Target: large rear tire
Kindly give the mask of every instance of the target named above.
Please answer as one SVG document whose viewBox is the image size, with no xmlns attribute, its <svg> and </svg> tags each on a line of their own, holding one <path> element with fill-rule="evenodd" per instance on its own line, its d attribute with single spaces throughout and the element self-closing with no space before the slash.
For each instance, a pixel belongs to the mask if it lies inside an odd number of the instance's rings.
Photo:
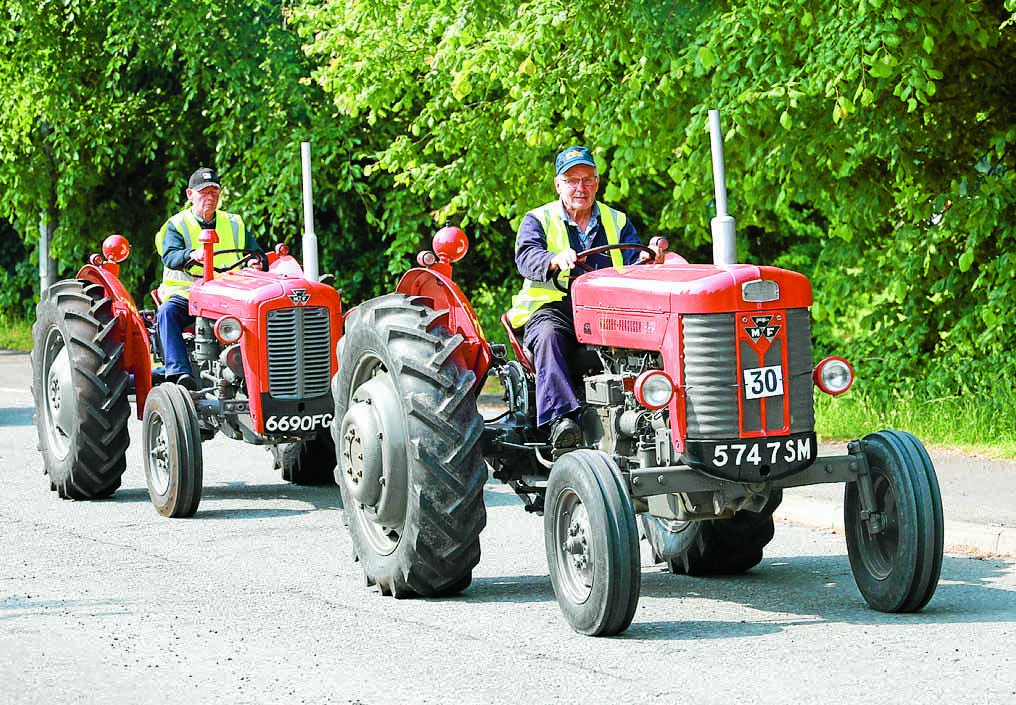
<svg viewBox="0 0 1016 705">
<path fill-rule="evenodd" d="M 782 490 L 774 490 L 760 512 L 738 511 L 729 519 L 681 521 L 656 517 L 646 514 L 642 515 L 643 529 L 657 562 L 665 562 L 673 573 L 695 576 L 741 574 L 761 563 L 764 547 L 775 537 L 773 513 L 782 501 Z"/>
<path fill-rule="evenodd" d="M 641 572 L 637 527 L 632 503 L 619 478 L 616 466 L 606 453 L 590 450 L 578 450 L 564 455 L 554 463 L 547 485 L 544 519 L 546 549 L 551 580 L 560 607 L 570 625 L 579 633 L 595 636 L 609 636 L 621 633 L 631 624 L 639 600 Z"/>
<path fill-rule="evenodd" d="M 143 418 L 143 436 L 145 472 L 150 498 L 159 514 L 174 518 L 194 516 L 200 502 L 203 479 L 203 461 L 200 430 L 194 405 L 187 391 L 178 384 L 166 383 L 153 389 L 146 400 Z"/>
<path fill-rule="evenodd" d="M 861 441 L 868 463 L 882 530 L 873 534 L 869 532 L 869 524 L 862 516 L 862 507 L 857 483 L 848 483 L 845 488 L 844 512 L 846 540 L 849 560 L 857 585 L 865 600 L 875 610 L 894 613 L 918 611 L 926 605 L 936 591 L 942 566 L 944 546 L 944 520 L 939 486 L 932 461 L 920 441 L 907 432 L 886 430 L 868 435 Z"/>
<path fill-rule="evenodd" d="M 428 298 L 390 294 L 358 306 L 345 321 L 344 334 L 338 345 L 339 371 L 335 394 L 336 410 L 332 428 L 338 462 L 338 479 L 351 539 L 369 585 L 377 585 L 383 594 L 397 597 L 450 595 L 467 588 L 480 555 L 479 535 L 487 520 L 482 495 L 487 473 L 480 446 L 483 424 L 474 396 L 475 375 L 463 359 L 466 341 L 448 329 L 448 311 L 434 311 Z"/>
<path fill-rule="evenodd" d="M 282 453 L 282 480 L 298 485 L 320 485 L 333 484 L 335 480 L 334 471 L 336 467 L 335 445 L 330 430 L 326 428 L 320 431 L 314 437 L 284 446 Z"/>
<path fill-rule="evenodd" d="M 109 497 L 120 487 L 129 439 L 127 423 L 131 411 L 128 399 L 129 377 L 126 371 L 120 323 L 114 313 L 111 299 L 103 286 L 80 280 L 59 281 L 43 292 L 37 308 L 37 320 L 33 327 L 32 380 L 36 425 L 46 473 L 50 476 L 50 486 L 63 499 L 89 500 Z"/>
</svg>

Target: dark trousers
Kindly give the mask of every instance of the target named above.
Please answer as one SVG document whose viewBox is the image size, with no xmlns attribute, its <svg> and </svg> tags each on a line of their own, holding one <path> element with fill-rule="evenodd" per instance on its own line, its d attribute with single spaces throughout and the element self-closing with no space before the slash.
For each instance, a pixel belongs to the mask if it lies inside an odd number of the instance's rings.
<svg viewBox="0 0 1016 705">
<path fill-rule="evenodd" d="M 567 301 L 546 305 L 535 311 L 525 325 L 523 337 L 524 344 L 532 353 L 536 371 L 537 423 L 543 425 L 578 409 L 580 405 L 569 373 L 568 362 L 578 347 L 574 327 L 571 303 Z"/>
<path fill-rule="evenodd" d="M 183 297 L 178 295 L 173 295 L 161 304 L 157 312 L 157 331 L 161 342 L 165 365 L 165 377 L 182 374 L 193 375 L 183 337 L 183 330 L 194 322 L 195 318 L 189 312 L 189 301 Z"/>
</svg>

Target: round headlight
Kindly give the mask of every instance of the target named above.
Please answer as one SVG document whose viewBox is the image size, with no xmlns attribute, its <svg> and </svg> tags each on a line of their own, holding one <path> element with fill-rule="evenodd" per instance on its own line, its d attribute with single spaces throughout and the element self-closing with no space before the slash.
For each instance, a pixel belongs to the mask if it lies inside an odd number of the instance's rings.
<svg viewBox="0 0 1016 705">
<path fill-rule="evenodd" d="M 647 370 L 639 375 L 635 380 L 634 389 L 636 400 L 643 406 L 652 410 L 657 410 L 666 406 L 672 398 L 674 390 L 674 384 L 671 378 L 665 372 L 658 370 Z"/>
<path fill-rule="evenodd" d="M 821 391 L 834 396 L 844 393 L 851 387 L 854 380 L 854 373 L 852 367 L 845 359 L 838 357 L 830 357 L 821 361 L 816 367 L 813 374 L 814 381 Z"/>
<path fill-rule="evenodd" d="M 241 337 L 243 330 L 240 320 L 231 316 L 227 316 L 218 320 L 214 327 L 214 334 L 219 341 L 226 345 L 234 343 Z"/>
</svg>

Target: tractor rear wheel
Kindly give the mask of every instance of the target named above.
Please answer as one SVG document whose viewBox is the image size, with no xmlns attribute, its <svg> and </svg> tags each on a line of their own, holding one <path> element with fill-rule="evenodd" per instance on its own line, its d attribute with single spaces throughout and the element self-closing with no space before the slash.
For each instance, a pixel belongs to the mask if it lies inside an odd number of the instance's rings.
<svg viewBox="0 0 1016 705">
<path fill-rule="evenodd" d="M 483 424 L 474 395 L 475 376 L 463 358 L 467 340 L 449 331 L 448 311 L 435 311 L 429 298 L 390 294 L 362 304 L 350 313 L 338 346 L 339 370 L 335 398 L 336 409 L 332 429 L 338 464 L 337 477 L 351 539 L 369 585 L 377 585 L 383 594 L 397 597 L 450 595 L 467 588 L 480 555 L 479 535 L 487 520 L 482 495 L 487 473 L 480 446 Z"/>
<path fill-rule="evenodd" d="M 682 521 L 656 517 L 646 514 L 642 515 L 643 529 L 657 562 L 666 562 L 673 573 L 696 576 L 715 575 L 731 575 L 745 572 L 761 562 L 764 548 L 775 536 L 773 513 L 782 501 L 782 490 L 774 490 L 760 512 L 737 511 L 732 518 L 689 521 Z"/>
<path fill-rule="evenodd" d="M 165 383 L 154 388 L 146 400 L 143 418 L 144 461 L 147 485 L 152 503 L 161 515 L 174 518 L 194 516 L 200 502 L 203 478 L 203 461 L 200 430 L 194 405 L 186 389 L 174 383 Z"/>
<path fill-rule="evenodd" d="M 638 604 L 641 582 L 641 570 L 637 528 L 632 501 L 621 483 L 615 463 L 603 452 L 583 449 L 564 454 L 553 464 L 547 485 L 544 517 L 545 543 L 551 580 L 558 603 L 568 622 L 577 632 L 594 636 L 609 636 L 621 633 L 630 625 Z"/>
<path fill-rule="evenodd" d="M 32 380 L 36 425 L 46 473 L 50 475 L 50 486 L 63 499 L 89 500 L 109 497 L 120 487 L 129 439 L 127 423 L 130 412 L 128 398 L 129 378 L 125 365 L 120 323 L 113 310 L 112 300 L 102 285 L 80 280 L 59 281 L 43 292 L 37 308 L 37 320 L 33 327 Z"/>
<path fill-rule="evenodd" d="M 845 485 L 844 517 L 849 562 L 858 587 L 864 598 L 873 609 L 894 613 L 918 611 L 926 605 L 936 591 L 943 561 L 944 523 L 940 491 L 933 463 L 919 440 L 907 432 L 887 430 L 867 435 L 861 442 L 868 462 L 874 492 L 876 520 L 879 530 L 871 534 L 870 521 L 863 518 L 859 489 L 856 481 Z"/>
<path fill-rule="evenodd" d="M 325 485 L 334 483 L 334 471 L 336 466 L 335 447 L 330 430 L 326 427 L 311 438 L 286 445 L 282 451 L 282 480 L 298 485 Z"/>
</svg>

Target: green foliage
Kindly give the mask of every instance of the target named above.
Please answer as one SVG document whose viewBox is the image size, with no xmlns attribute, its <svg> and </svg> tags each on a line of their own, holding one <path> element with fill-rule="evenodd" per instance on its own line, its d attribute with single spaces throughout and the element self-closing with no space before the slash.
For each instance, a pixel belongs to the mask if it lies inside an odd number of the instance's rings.
<svg viewBox="0 0 1016 705">
<path fill-rule="evenodd" d="M 38 275 L 38 263 L 7 223 L 0 221 L 0 315 L 7 313 L 14 318 L 30 316 L 34 310 L 33 293 L 33 284 Z"/>
<path fill-rule="evenodd" d="M 152 246 L 154 235 L 166 218 L 183 206 L 187 176 L 200 164 L 217 167 L 224 177 L 223 208 L 240 212 L 263 246 L 287 241 L 298 249 L 302 232 L 300 141 L 311 140 L 315 148 L 316 205 L 328 255 L 362 235 L 374 200 L 359 163 L 360 125 L 337 115 L 319 88 L 307 79 L 311 69 L 298 37 L 288 26 L 289 9 L 278 0 L 199 0 L 187 3 L 61 0 L 0 0 L 0 99 L 6 107 L 0 127 L 0 217 L 9 220 L 29 247 L 37 244 L 40 218 L 57 224 L 52 246 L 62 276 L 71 276 L 110 232 L 123 232 L 135 247 L 121 274 L 130 289 L 147 293 L 161 275 Z"/>
<path fill-rule="evenodd" d="M 514 233 L 526 211 L 553 198 L 551 163 L 558 150 L 575 142 L 591 147 L 603 174 L 601 199 L 628 212 L 644 237 L 662 233 L 691 261 L 707 261 L 713 187 L 706 111 L 722 110 L 731 213 L 738 219 L 740 260 L 796 268 L 813 281 L 816 349 L 850 356 L 860 376 L 859 390 L 881 404 L 892 404 L 891 390 L 937 398 L 1011 388 L 1016 378 L 1012 239 L 1016 225 L 1015 92 L 1008 68 L 1016 62 L 1012 0 L 830 0 L 758 0 L 748 3 L 660 0 L 532 0 L 515 5 L 482 0 L 195 0 L 189 3 L 115 0 L 0 0 L 0 214 L 33 251 L 43 214 L 58 225 L 53 249 L 66 276 L 111 230 L 125 233 L 136 246 L 123 274 L 133 290 L 147 291 L 159 274 L 149 240 L 164 219 L 182 205 L 183 183 L 198 162 L 218 167 L 226 179 L 225 208 L 240 212 L 263 245 L 289 241 L 299 255 L 302 227 L 299 142 L 313 142 L 315 217 L 323 271 L 332 271 L 348 305 L 391 289 L 435 228 L 452 221 L 471 235 L 470 254 L 454 268 L 492 340 L 501 336 L 499 318 L 518 282 L 512 259 Z M 4 262 L 4 281 L 22 287 L 33 265 L 12 269 Z"/>
<path fill-rule="evenodd" d="M 999 2 L 870 0 L 861 3 L 766 0 L 733 6 L 690 2 L 528 2 L 516 7 L 475 0 L 344 3 L 321 0 L 297 16 L 319 66 L 313 75 L 344 114 L 365 119 L 384 133 L 373 169 L 390 173 L 439 219 L 452 217 L 467 225 L 517 225 L 524 211 L 551 197 L 549 165 L 556 150 L 576 141 L 591 146 L 604 173 L 604 197 L 647 225 L 642 234 L 666 233 L 681 251 L 699 253 L 707 238 L 712 191 L 706 111 L 721 108 L 725 129 L 731 209 L 740 222 L 742 260 L 799 267 L 814 279 L 817 348 L 851 355 L 872 394 L 906 385 L 939 393 L 966 393 L 1014 379 L 1013 330 L 1003 303 L 1010 299 L 1008 242 L 1013 230 L 1013 87 L 1006 68 L 1016 59 L 1011 31 L 1001 27 L 1013 10 Z M 417 233 L 406 231 L 406 250 Z M 984 350 L 993 366 L 980 364 Z"/>
</svg>

